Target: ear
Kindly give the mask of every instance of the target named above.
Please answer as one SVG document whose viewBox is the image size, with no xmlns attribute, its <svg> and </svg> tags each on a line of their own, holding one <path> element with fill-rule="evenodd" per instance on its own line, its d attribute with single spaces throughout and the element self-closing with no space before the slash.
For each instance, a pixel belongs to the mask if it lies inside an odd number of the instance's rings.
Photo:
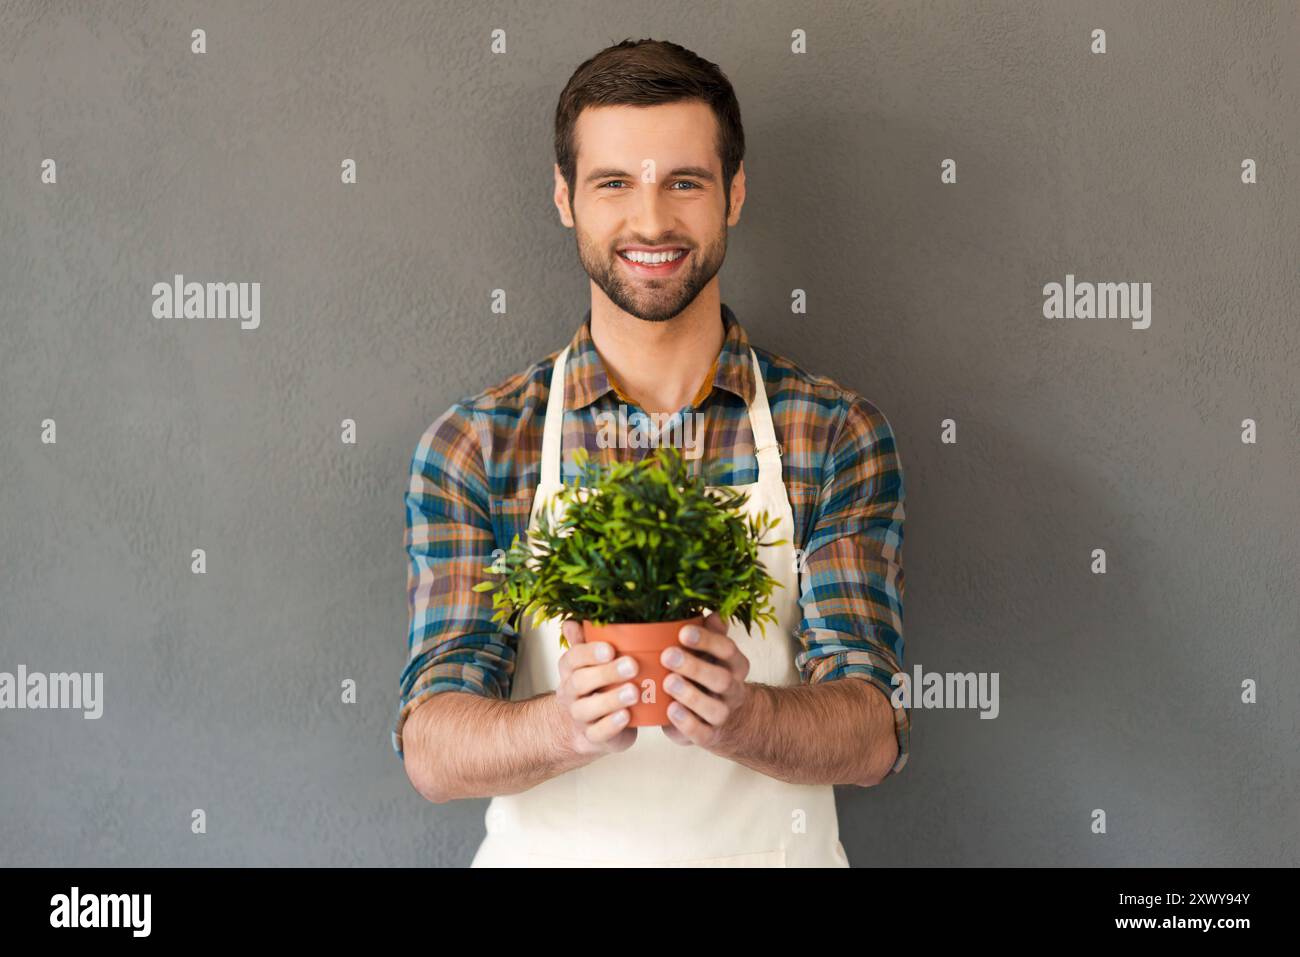
<svg viewBox="0 0 1300 957">
<path fill-rule="evenodd" d="M 567 183 L 564 178 L 558 164 L 554 164 L 554 171 L 555 183 L 553 200 L 558 211 L 562 222 L 566 227 L 573 228 L 575 224 L 570 209 L 570 196 Z"/>
<path fill-rule="evenodd" d="M 742 160 L 732 181 L 730 200 L 731 207 L 728 213 L 727 220 L 728 226 L 736 226 L 740 217 L 740 213 L 746 197 L 745 171 Z"/>
</svg>

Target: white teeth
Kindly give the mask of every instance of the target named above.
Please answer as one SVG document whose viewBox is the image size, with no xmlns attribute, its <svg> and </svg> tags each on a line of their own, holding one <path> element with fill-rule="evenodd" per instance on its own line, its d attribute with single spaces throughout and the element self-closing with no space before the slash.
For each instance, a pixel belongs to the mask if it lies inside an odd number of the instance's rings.
<svg viewBox="0 0 1300 957">
<path fill-rule="evenodd" d="M 649 265 L 653 265 L 676 260 L 685 255 L 685 250 L 677 250 L 659 253 L 649 253 L 641 251 L 629 250 L 622 253 L 625 258 L 638 263 Z"/>
</svg>

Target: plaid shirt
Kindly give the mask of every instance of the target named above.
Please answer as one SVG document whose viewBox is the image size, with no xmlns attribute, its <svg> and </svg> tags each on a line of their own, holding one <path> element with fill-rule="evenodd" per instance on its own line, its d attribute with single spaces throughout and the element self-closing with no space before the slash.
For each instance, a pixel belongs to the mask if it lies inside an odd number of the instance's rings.
<svg viewBox="0 0 1300 957">
<path fill-rule="evenodd" d="M 393 749 L 402 757 L 402 726 L 413 709 L 430 695 L 452 690 L 509 700 L 519 633 L 492 619 L 492 594 L 472 591 L 497 548 L 508 549 L 515 534 L 525 536 L 541 466 L 540 453 L 551 374 L 559 349 L 525 370 L 484 391 L 456 402 L 427 428 L 414 452 L 406 495 L 409 627 L 407 663 L 400 677 L 400 700 L 392 736 Z M 785 358 L 756 348 L 782 453 L 783 476 L 794 514 L 795 544 L 803 549 L 797 665 L 805 684 L 851 677 L 868 681 L 889 698 L 903 659 L 902 631 L 904 486 L 902 469 L 889 421 L 872 403 L 827 378 L 812 375 Z M 725 339 L 711 375 L 686 413 L 703 413 L 702 455 L 687 460 L 694 475 L 708 462 L 712 485 L 741 485 L 757 481 L 757 461 L 747 411 L 755 386 L 747 336 L 731 309 L 722 304 Z M 596 462 L 639 459 L 653 450 L 601 447 L 599 422 L 616 418 L 621 401 L 631 430 L 642 412 L 613 385 L 590 335 L 590 309 L 571 341 L 565 373 L 566 397 L 561 451 L 562 481 L 574 482 L 578 474 L 569 459 L 574 448 L 585 447 Z M 907 708 L 893 708 L 899 755 L 890 773 L 900 771 L 908 758 L 910 719 Z"/>
</svg>

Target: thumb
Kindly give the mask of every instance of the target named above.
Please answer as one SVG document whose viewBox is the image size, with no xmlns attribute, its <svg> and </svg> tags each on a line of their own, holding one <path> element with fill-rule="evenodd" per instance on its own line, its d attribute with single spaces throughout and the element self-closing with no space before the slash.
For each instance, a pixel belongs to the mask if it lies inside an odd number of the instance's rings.
<svg viewBox="0 0 1300 957">
<path fill-rule="evenodd" d="M 561 628 L 562 636 L 567 640 L 570 645 L 581 643 L 585 640 L 582 623 L 575 619 L 565 619 L 562 623 Z"/>
<path fill-rule="evenodd" d="M 727 624 L 720 615 L 714 612 L 710 612 L 705 618 L 704 623 L 704 627 L 710 629 L 719 634 L 726 635 L 729 629 Z"/>
</svg>

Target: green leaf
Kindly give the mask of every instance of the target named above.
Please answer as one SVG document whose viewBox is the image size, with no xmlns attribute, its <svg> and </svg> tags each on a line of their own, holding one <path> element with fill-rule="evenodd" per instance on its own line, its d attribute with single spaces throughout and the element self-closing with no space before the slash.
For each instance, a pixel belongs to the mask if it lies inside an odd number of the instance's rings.
<svg viewBox="0 0 1300 957">
<path fill-rule="evenodd" d="M 575 613 L 599 622 L 671 620 L 700 613 L 703 608 L 716 608 L 743 621 L 762 621 L 772 611 L 768 599 L 776 583 L 766 573 L 757 557 L 759 545 L 784 544 L 761 541 L 763 530 L 778 524 L 764 513 L 758 520 L 742 512 L 747 496 L 738 490 L 709 486 L 703 475 L 693 477 L 677 449 L 662 448 L 639 462 L 622 462 L 603 467 L 591 462 L 584 449 L 574 452 L 575 465 L 585 466 L 583 482 L 560 489 L 553 502 L 562 518 L 551 522 L 545 509 L 521 543 L 518 534 L 500 569 L 484 569 L 495 579 L 472 586 L 476 591 L 491 592 L 500 618 L 532 609 L 536 617 L 573 617 Z"/>
</svg>

